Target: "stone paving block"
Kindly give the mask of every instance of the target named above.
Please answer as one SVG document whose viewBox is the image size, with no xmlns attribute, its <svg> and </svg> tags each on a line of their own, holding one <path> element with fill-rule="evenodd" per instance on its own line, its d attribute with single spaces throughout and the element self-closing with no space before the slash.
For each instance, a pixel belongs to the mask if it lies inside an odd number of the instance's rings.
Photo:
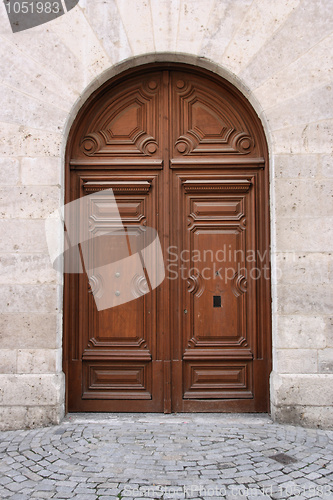
<svg viewBox="0 0 333 500">
<path fill-rule="evenodd" d="M 111 420 L 101 425 L 96 416 L 85 425 L 84 416 L 76 417 L 80 423 L 75 423 L 75 416 L 70 416 L 58 427 L 0 434 L 1 452 L 4 458 L 0 463 L 0 497 L 11 499 L 16 495 L 26 495 L 30 498 L 76 498 L 81 500 L 93 498 L 119 498 L 119 492 L 123 498 L 185 498 L 185 491 L 190 492 L 186 498 L 252 498 L 254 494 L 259 498 L 285 499 L 290 497 L 297 485 L 304 493 L 304 499 L 318 496 L 318 490 L 333 480 L 333 431 L 307 430 L 291 426 L 275 425 L 268 419 L 264 425 L 258 418 L 257 424 L 248 425 L 245 417 L 243 423 L 221 425 L 222 415 L 210 415 L 208 423 L 196 415 L 186 415 L 187 426 L 175 431 L 174 416 L 164 417 L 170 422 L 168 451 L 159 441 L 160 425 L 156 426 L 156 416 L 145 414 L 140 422 L 137 415 L 114 415 Z M 281 452 L 290 453 L 298 461 L 290 466 L 284 466 L 268 457 Z M 129 456 L 136 459 L 135 465 L 124 466 L 124 459 Z M 258 441 L 263 443 L 262 451 L 258 451 Z M 216 445 L 220 453 L 211 453 Z M 59 457 L 51 463 L 47 457 Z M 137 439 L 144 434 L 151 439 Z M 37 465 L 24 466 L 27 461 Z M 232 453 L 232 459 L 226 457 L 226 453 Z M 94 445 L 93 449 L 89 444 L 93 439 Z M 178 496 L 172 495 L 172 491 L 177 491 Z M 164 425 L 162 436 L 167 432 Z M 124 433 L 129 438 L 124 442 Z M 197 435 L 206 436 L 197 440 Z M 216 488 L 220 488 L 219 493 L 215 494 Z"/>
</svg>

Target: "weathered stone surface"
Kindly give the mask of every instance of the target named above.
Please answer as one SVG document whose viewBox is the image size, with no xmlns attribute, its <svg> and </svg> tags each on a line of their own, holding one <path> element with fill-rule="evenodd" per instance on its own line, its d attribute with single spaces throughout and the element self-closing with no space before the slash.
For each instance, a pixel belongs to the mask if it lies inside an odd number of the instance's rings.
<svg viewBox="0 0 333 500">
<path fill-rule="evenodd" d="M 31 406 L 58 405 L 62 403 L 63 393 L 63 374 L 44 374 L 40 375 L 32 374 L 16 374 L 0 375 L 0 405 L 11 406 Z"/>
<path fill-rule="evenodd" d="M 117 6 L 125 29 L 129 44 L 134 55 L 147 52 L 155 52 L 150 3 L 147 2 L 139 3 L 134 0 L 117 0 Z"/>
<path fill-rule="evenodd" d="M 16 427 L 20 429 L 28 428 L 32 428 L 57 424 L 59 424 L 64 415 L 64 410 L 63 405 L 53 405 L 49 406 L 0 406 L 0 430 L 5 430 L 13 427 L 13 422 L 15 422 Z"/>
<path fill-rule="evenodd" d="M 62 137 L 60 133 L 30 128 L 23 125 L 1 122 L 0 125 L 0 156 L 27 156 L 31 157 L 38 156 L 59 156 L 62 142 Z"/>
<path fill-rule="evenodd" d="M 328 253 L 307 253 L 291 252 L 289 253 L 280 253 L 276 254 L 276 269 L 277 279 L 279 283 L 283 284 L 287 283 L 294 284 L 298 283 L 303 284 L 309 283 L 314 284 L 322 284 L 330 282 L 330 264 L 333 257 Z"/>
<path fill-rule="evenodd" d="M 61 349 L 17 349 L 17 373 L 35 374 L 56 373 L 61 372 L 61 364 L 62 354 Z"/>
<path fill-rule="evenodd" d="M 58 106 L 69 111 L 77 95 L 70 87 L 70 82 L 60 77 L 49 71 L 47 66 L 43 67 L 33 58 L 33 54 L 29 57 L 26 53 L 22 52 L 22 45 L 18 47 L 2 36 L 0 50 L 0 82 L 23 93 L 36 98 L 41 101 L 48 103 L 54 106 Z M 13 61 L 15 61 L 15 67 L 13 68 Z"/>
<path fill-rule="evenodd" d="M 2 218 L 31 218 L 36 219 L 45 218 L 58 208 L 60 203 L 60 191 L 58 187 L 54 186 L 33 187 L 27 186 L 18 187 L 14 186 L 9 190 L 6 188 L 0 188 L 0 214 Z"/>
<path fill-rule="evenodd" d="M 209 25 L 209 17 L 212 8 L 215 2 L 212 0 L 198 0 L 194 3 L 188 2 L 180 2 L 180 4 L 176 50 L 179 52 L 192 53 L 196 54 L 200 53 L 201 44 L 205 31 L 207 25 Z"/>
<path fill-rule="evenodd" d="M 305 312 L 312 315 L 319 314 L 330 314 L 332 305 L 332 292 L 333 294 L 332 286 L 324 284 L 320 285 L 304 284 L 301 286 L 293 284 L 294 285 L 278 285 L 277 289 L 278 295 L 278 311 L 283 314 L 300 315 L 304 314 Z"/>
<path fill-rule="evenodd" d="M 307 405 L 279 406 L 272 405 L 272 418 L 282 424 L 300 425 L 305 427 L 324 428 L 332 428 L 332 406 L 311 406 Z"/>
<path fill-rule="evenodd" d="M 299 124 L 274 131 L 273 140 L 274 142 L 273 147 L 276 154 L 286 153 L 301 154 L 308 153 L 312 154 L 317 153 L 321 153 L 325 154 L 333 148 L 333 120 L 329 119 L 318 122 L 314 122 Z"/>
<path fill-rule="evenodd" d="M 1 348 L 0 351 L 0 373 L 3 374 L 9 374 L 16 373 L 17 371 L 17 351 L 14 349 L 7 349 Z M 1 346 L 2 348 L 2 344 L 1 342 Z"/>
<path fill-rule="evenodd" d="M 106 2 L 103 0 L 85 0 L 79 3 L 88 22 L 92 28 L 99 42 L 106 53 L 111 63 L 114 64 L 127 58 L 133 56 L 132 47 L 130 47 L 128 37 L 123 24 L 116 2 Z"/>
<path fill-rule="evenodd" d="M 314 178 L 318 176 L 319 170 L 319 163 L 320 165 L 319 155 L 310 155 L 306 154 L 300 155 L 287 154 L 283 155 L 274 155 L 274 174 L 276 178 L 288 178 L 293 179 Z"/>
<path fill-rule="evenodd" d="M 67 15 L 57 19 L 50 26 L 52 32 L 56 34 L 69 51 L 75 55 L 78 61 L 84 62 L 84 86 L 88 85 L 93 78 L 109 67 L 110 61 L 102 47 L 98 38 L 87 18 L 84 16 L 83 11 L 79 8 L 74 8 Z"/>
<path fill-rule="evenodd" d="M 331 62 L 331 49 L 333 42 L 333 35 L 329 35 L 316 44 L 309 50 L 293 61 L 287 68 L 283 67 L 276 73 L 269 78 L 259 87 L 255 91 L 255 95 L 261 103 L 264 109 L 275 105 L 299 94 L 306 94 L 309 90 L 320 86 L 324 84 L 330 85 L 332 81 L 333 68 Z"/>
<path fill-rule="evenodd" d="M 325 318 L 325 328 L 324 333 L 325 331 L 327 346 L 329 347 L 333 347 L 333 317 L 331 316 Z"/>
<path fill-rule="evenodd" d="M 322 166 L 322 175 L 325 177 L 333 177 L 333 154 L 329 155 L 323 155 L 321 156 Z"/>
<path fill-rule="evenodd" d="M 47 254 L 47 245 L 45 233 L 45 221 L 41 220 L 25 219 L 6 219 L 0 219 L 0 230 L 2 237 L 0 240 L 0 253 L 11 253 L 15 252 L 20 253 L 39 253 L 43 255 Z"/>
<path fill-rule="evenodd" d="M 43 313 L 53 313 L 57 312 L 58 304 L 57 287 L 54 285 L 42 284 L 44 285 L 0 285 L 0 292 L 3 300 L 0 303 L 0 313 Z"/>
<path fill-rule="evenodd" d="M 318 351 L 314 349 L 307 349 L 299 348 L 303 346 L 301 344 L 299 347 L 292 349 L 278 349 L 276 350 L 273 364 L 274 368 L 278 373 L 285 374 L 301 373 L 306 374 L 317 373 L 318 369 Z"/>
<path fill-rule="evenodd" d="M 290 98 L 271 107 L 266 112 L 267 119 L 272 130 L 278 130 L 282 128 L 292 127 L 302 123 L 306 124 L 310 122 L 315 122 L 331 118 L 331 110 L 333 106 L 333 90 L 331 85 L 325 84 L 324 86 L 317 88 Z M 292 113 L 288 112 L 292 109 Z"/>
<path fill-rule="evenodd" d="M 278 251 L 283 252 L 287 250 L 290 252 L 327 252 L 331 249 L 332 240 L 330 232 L 333 222 L 333 217 L 305 217 L 300 220 L 298 218 L 290 217 L 284 217 L 276 220 L 276 246 Z"/>
<path fill-rule="evenodd" d="M 322 349 L 326 346 L 325 323 L 325 319 L 321 316 L 312 316 L 308 315 L 290 315 L 286 316 L 280 315 L 276 318 L 277 322 L 276 334 L 274 339 L 276 348 L 305 349 Z"/>
<path fill-rule="evenodd" d="M 26 313 L 4 313 L 0 314 L 0 342 L 1 348 L 6 349 L 54 349 L 61 346 L 61 316 L 54 313 L 43 314 L 39 313 L 28 312 Z"/>
<path fill-rule="evenodd" d="M 233 68 L 233 59 L 227 56 L 223 58 L 225 52 L 234 35 L 237 31 L 247 13 L 252 2 L 249 0 L 230 0 L 222 2 L 215 2 L 209 18 L 209 21 L 206 27 L 205 32 L 200 51 L 200 55 L 207 57 L 217 62 L 222 64 L 231 69 Z"/>
<path fill-rule="evenodd" d="M 15 185 L 19 183 L 20 177 L 19 164 L 19 160 L 15 158 L 0 158 L 0 185 Z"/>
<path fill-rule="evenodd" d="M 52 132 L 57 132 L 63 128 L 66 121 L 68 111 L 62 110 L 59 106 L 55 106 L 45 103 L 36 100 L 19 91 L 11 89 L 5 86 L 0 86 L 0 121 L 15 123 L 25 126 Z"/>
<path fill-rule="evenodd" d="M 270 43 L 273 35 L 286 21 L 295 9 L 300 4 L 300 0 L 293 0 L 286 2 L 275 2 L 273 3 L 268 0 L 258 0 L 250 4 L 247 2 L 241 2 L 246 5 L 246 9 L 244 17 L 235 34 L 231 40 L 227 48 L 219 62 L 227 64 L 233 72 L 237 74 L 248 65 L 250 60 L 254 57 L 260 49 Z M 234 14 L 233 18 L 237 17 Z"/>
<path fill-rule="evenodd" d="M 272 403 L 276 406 L 282 407 L 285 406 L 317 406 L 319 411 L 319 407 L 333 406 L 333 374 L 279 374 L 274 371 L 271 375 Z"/>
<path fill-rule="evenodd" d="M 332 12 L 329 2 L 321 1 L 319 6 L 311 0 L 306 0 L 301 2 L 297 8 L 292 12 L 282 26 L 256 53 L 245 68 L 241 71 L 240 75 L 247 83 L 251 88 L 255 88 L 277 72 L 282 68 L 287 66 L 293 62 L 319 42 L 326 36 L 332 34 Z"/>
<path fill-rule="evenodd" d="M 23 185 L 45 185 L 49 186 L 56 185 L 60 185 L 62 176 L 61 173 L 61 159 L 54 157 L 44 157 L 30 158 L 22 158 L 21 163 L 21 181 Z"/>
<path fill-rule="evenodd" d="M 318 363 L 319 373 L 333 373 L 333 348 L 327 348 L 318 351 Z"/>
<path fill-rule="evenodd" d="M 57 283 L 57 272 L 52 268 L 49 255 L 37 254 L 17 254 L 7 254 L 1 257 L 0 264 L 0 284 L 26 284 Z"/>
<path fill-rule="evenodd" d="M 180 0 L 157 0 L 150 3 L 152 14 L 152 21 L 155 50 L 158 52 L 174 52 L 176 49 L 178 25 L 180 4 Z"/>
</svg>

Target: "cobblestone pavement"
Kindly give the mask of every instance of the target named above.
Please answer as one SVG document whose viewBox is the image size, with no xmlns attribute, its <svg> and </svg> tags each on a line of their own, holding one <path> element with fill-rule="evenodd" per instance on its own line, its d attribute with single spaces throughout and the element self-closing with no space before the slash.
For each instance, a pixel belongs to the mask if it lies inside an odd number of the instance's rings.
<svg viewBox="0 0 333 500">
<path fill-rule="evenodd" d="M 47 499 L 112 500 L 141 498 L 168 499 L 178 498 L 235 500 L 246 498 L 273 499 L 333 499 L 333 431 L 314 430 L 291 426 L 274 424 L 267 415 L 183 414 L 174 415 L 152 414 L 71 414 L 59 426 L 23 431 L 0 432 L 0 497 L 6 499 Z"/>
</svg>

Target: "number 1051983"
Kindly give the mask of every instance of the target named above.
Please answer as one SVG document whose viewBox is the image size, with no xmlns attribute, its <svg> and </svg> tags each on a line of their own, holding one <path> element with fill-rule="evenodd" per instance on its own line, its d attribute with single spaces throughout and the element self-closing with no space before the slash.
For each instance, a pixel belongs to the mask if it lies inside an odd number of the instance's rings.
<svg viewBox="0 0 333 500">
<path fill-rule="evenodd" d="M 9 15 L 11 13 L 20 14 L 52 14 L 57 14 L 63 11 L 61 1 L 47 2 L 28 2 L 30 1 L 17 2 L 19 1 L 13 2 L 10 1 L 5 3 Z"/>
</svg>

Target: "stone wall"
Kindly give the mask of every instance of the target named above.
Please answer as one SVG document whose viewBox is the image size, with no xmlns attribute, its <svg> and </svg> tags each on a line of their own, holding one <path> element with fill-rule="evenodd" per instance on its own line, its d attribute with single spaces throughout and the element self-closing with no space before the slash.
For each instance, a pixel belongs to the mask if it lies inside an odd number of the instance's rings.
<svg viewBox="0 0 333 500">
<path fill-rule="evenodd" d="M 4 6 L 0 1 L 0 226 L 1 230 L 0 375 L 0 428 L 17 428 L 58 422 L 64 414 L 64 380 L 61 367 L 62 325 L 62 278 L 53 271 L 47 255 L 44 227 L 44 218 L 60 205 L 63 198 L 63 157 L 69 128 L 80 106 L 91 92 L 109 77 L 127 67 L 150 61 L 164 60 L 189 62 L 206 67 L 232 81 L 248 98 L 263 121 L 270 149 L 273 284 L 273 371 L 271 379 L 272 415 L 276 420 L 313 426 L 332 426 L 333 379 L 332 280 L 332 266 L 333 104 L 332 76 L 333 12 L 330 0 L 81 0 L 73 10 L 56 20 L 29 30 L 12 34 Z"/>
</svg>

